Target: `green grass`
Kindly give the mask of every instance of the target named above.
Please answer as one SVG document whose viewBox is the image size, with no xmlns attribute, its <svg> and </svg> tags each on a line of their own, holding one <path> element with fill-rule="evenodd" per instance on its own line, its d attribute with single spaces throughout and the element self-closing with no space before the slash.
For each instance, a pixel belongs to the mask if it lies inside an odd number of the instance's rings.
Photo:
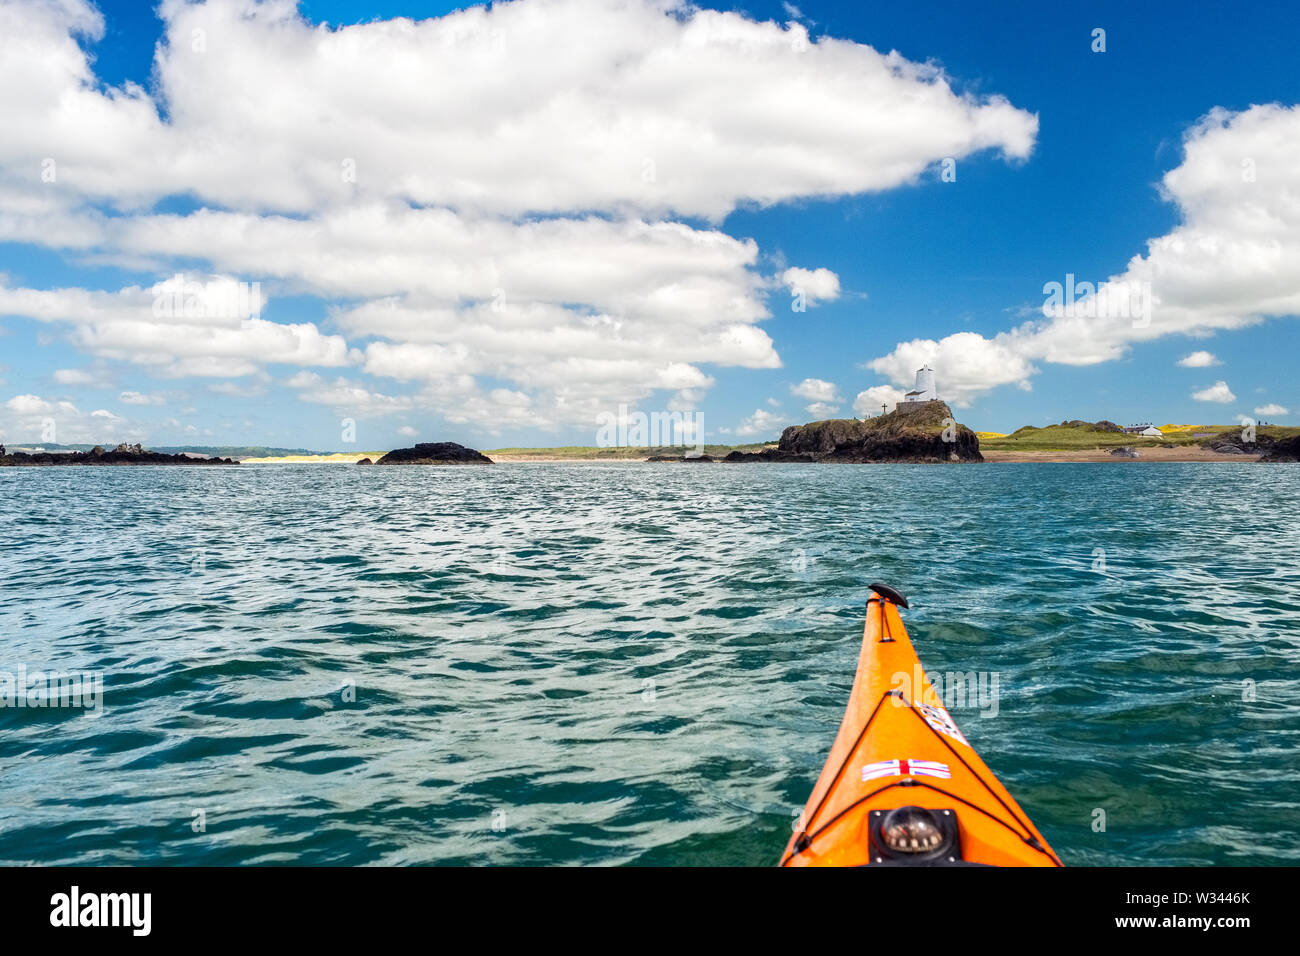
<svg viewBox="0 0 1300 956">
<path fill-rule="evenodd" d="M 481 451 L 490 458 L 495 456 L 547 459 L 554 458 L 592 460 L 638 460 L 653 456 L 663 455 L 680 456 L 688 452 L 696 454 L 695 446 L 618 447 L 563 446 L 548 448 L 501 448 Z M 765 442 L 735 446 L 723 445 L 704 445 L 703 453 L 713 457 L 722 457 L 734 450 L 757 451 L 765 447 Z"/>
<path fill-rule="evenodd" d="M 1207 437 L 1193 437 L 1199 435 L 1241 431 L 1241 425 L 1216 425 L 1198 426 L 1189 430 L 1167 433 L 1163 439 L 1118 433 L 1091 431 L 1084 428 L 1054 425 L 1045 427 L 1026 426 L 1003 438 L 981 439 L 980 448 L 995 451 L 1060 451 L 1129 446 L 1138 448 L 1163 446 L 1172 447 L 1196 446 L 1206 441 Z M 1300 427 L 1265 426 L 1257 429 L 1257 434 L 1285 438 L 1300 434 Z"/>
</svg>

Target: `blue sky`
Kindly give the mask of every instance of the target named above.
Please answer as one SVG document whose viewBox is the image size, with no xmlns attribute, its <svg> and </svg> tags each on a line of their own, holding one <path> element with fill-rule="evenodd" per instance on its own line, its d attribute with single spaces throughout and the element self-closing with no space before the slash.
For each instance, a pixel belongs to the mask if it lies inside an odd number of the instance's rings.
<svg viewBox="0 0 1300 956">
<path fill-rule="evenodd" d="M 366 350 L 369 343 L 397 340 L 337 314 L 363 305 L 368 296 L 202 258 L 48 239 L 30 224 L 0 232 L 0 272 L 11 290 L 144 289 L 184 268 L 260 282 L 271 292 L 262 318 L 278 324 L 311 323 L 322 337 L 341 336 L 352 358 L 341 364 L 249 360 L 193 375 L 194 364 L 131 355 L 130 337 L 101 334 L 74 313 L 53 321 L 0 305 L 0 410 L 5 440 L 33 440 L 33 423 L 53 417 L 69 441 L 141 437 L 154 444 L 257 444 L 341 448 L 341 418 L 356 419 L 359 445 L 380 449 L 419 440 L 455 440 L 480 447 L 594 443 L 593 408 L 687 409 L 701 413 L 707 441 L 757 440 L 813 416 L 792 389 L 809 380 L 834 387 L 825 405 L 847 416 L 865 389 L 905 387 L 898 373 L 913 353 L 899 343 L 934 342 L 940 394 L 959 401 L 958 418 L 976 429 L 1001 431 L 1068 418 L 1225 423 L 1243 414 L 1291 424 L 1300 402 L 1290 370 L 1297 354 L 1295 220 L 1277 222 L 1271 251 L 1253 246 L 1245 206 L 1282 207 L 1296 197 L 1294 118 L 1300 75 L 1292 43 L 1297 15 L 1284 4 L 1253 6 L 1248 17 L 1218 4 L 999 4 L 995 14 L 968 3 L 754 4 L 715 7 L 748 21 L 803 24 L 817 49 L 825 38 L 851 41 L 941 69 L 955 96 L 1000 97 L 1037 124 L 1027 159 L 972 142 L 956 163 L 956 182 L 940 181 L 938 154 L 903 182 L 824 196 L 809 188 L 771 203 L 740 196 L 721 216 L 698 201 L 668 209 L 636 208 L 632 216 L 756 244 L 749 273 L 767 277 L 755 296 L 772 314 L 746 323 L 766 334 L 780 367 L 751 347 L 744 361 L 712 361 L 708 347 L 682 351 L 695 379 L 633 347 L 628 374 L 642 383 L 622 393 L 586 364 L 532 375 L 518 355 L 474 354 L 476 338 L 438 340 L 467 362 L 473 381 L 447 384 L 460 373 L 440 354 L 420 379 L 406 379 Z M 1029 320 L 1042 321 L 1043 285 L 1069 275 L 1097 283 L 1119 275 L 1149 278 L 1169 310 L 1155 309 L 1158 335 L 1108 335 L 1104 356 L 1074 365 L 1043 345 L 1011 345 L 1024 374 L 1010 379 L 985 365 L 1003 362 L 1001 345 L 982 359 L 948 336 L 969 332 L 990 343 Z M 103 36 L 81 39 L 102 93 L 131 82 L 145 88 L 166 127 L 173 99 L 152 61 L 165 24 L 141 4 L 102 1 Z M 111 184 L 88 191 L 57 212 L 125 219 L 162 213 L 185 218 L 199 209 L 310 219 L 338 207 L 273 208 L 276 199 L 209 193 L 181 184 L 124 200 Z M 413 2 L 360 3 L 300 3 L 302 17 L 332 26 L 444 15 L 454 6 Z M 480 222 L 626 216 L 626 207 L 597 196 L 490 210 Z M 788 266 L 832 271 L 839 291 L 799 313 L 776 277 Z M 1201 169 L 1237 168 L 1239 158 L 1259 165 L 1258 183 L 1205 186 Z M 0 165 L 6 203 L 40 190 L 38 183 Z M 1163 257 L 1126 274 L 1131 258 L 1148 254 L 1148 240 L 1175 236 Z M 1198 139 L 1198 159 L 1185 151 L 1185 141 L 1215 109 L 1227 112 Z M 1187 163 L 1189 184 L 1162 196 L 1162 177 Z M 1213 353 L 1213 364 L 1182 368 L 1177 361 L 1198 350 Z M 1200 258 L 1179 251 L 1188 234 L 1213 251 Z M 531 411 L 511 419 L 493 411 L 531 402 Z M 571 306 L 577 317 L 610 311 L 580 302 Z M 1092 51 L 1094 28 L 1105 29 L 1105 52 Z M 670 333 L 680 338 L 701 325 L 685 322 Z M 1252 297 L 1251 287 L 1273 283 L 1271 294 Z M 766 188 L 759 169 L 752 192 Z M 346 255 L 375 255 L 363 245 Z"/>
</svg>

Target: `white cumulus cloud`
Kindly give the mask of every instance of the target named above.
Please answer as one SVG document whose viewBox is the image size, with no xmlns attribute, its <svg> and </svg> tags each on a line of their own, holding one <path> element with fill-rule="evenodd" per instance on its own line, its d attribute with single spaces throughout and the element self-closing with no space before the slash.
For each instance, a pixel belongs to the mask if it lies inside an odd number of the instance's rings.
<svg viewBox="0 0 1300 956">
<path fill-rule="evenodd" d="M 802 295 L 805 306 L 812 306 L 824 301 L 833 301 L 840 296 L 840 285 L 838 275 L 826 268 L 818 268 L 814 270 L 793 267 L 785 270 L 781 275 L 781 280 L 789 289 L 793 295 Z"/>
<path fill-rule="evenodd" d="M 854 401 L 853 408 L 856 414 L 863 417 L 868 417 L 892 410 L 903 400 L 905 393 L 903 389 L 885 385 L 877 385 L 859 392 Z"/>
<path fill-rule="evenodd" d="M 1219 380 L 1214 385 L 1192 393 L 1191 397 L 1196 401 L 1223 403 L 1231 403 L 1237 399 L 1225 381 Z"/>
<path fill-rule="evenodd" d="M 820 420 L 828 419 L 839 412 L 839 405 L 819 402 L 815 402 L 805 406 L 805 410 L 815 419 Z"/>
<path fill-rule="evenodd" d="M 742 437 L 749 437 L 760 436 L 766 439 L 775 439 L 786 423 L 785 417 L 776 412 L 772 412 L 762 409 L 756 409 L 752 414 L 744 419 L 735 429 L 735 435 Z"/>
<path fill-rule="evenodd" d="M 36 444 L 115 443 L 122 440 L 140 440 L 145 434 L 138 426 L 104 408 L 85 412 L 69 401 L 43 398 L 32 393 L 12 396 L 0 408 L 0 441 L 12 443 L 21 441 Z"/>
<path fill-rule="evenodd" d="M 162 376 L 230 379 L 259 374 L 270 363 L 339 370 L 348 366 L 416 388 L 408 394 L 341 376 L 298 385 L 302 399 L 373 414 L 419 408 L 455 421 L 540 425 L 591 421 L 595 412 L 663 390 L 698 395 L 714 383 L 704 365 L 779 368 L 775 344 L 760 327 L 774 289 L 798 281 L 813 303 L 838 297 L 839 277 L 821 266 L 763 275 L 756 243 L 683 221 L 720 223 L 736 207 L 876 192 L 915 182 L 936 160 L 987 150 L 1016 161 L 1033 151 L 1038 119 L 1000 97 L 957 92 L 939 67 L 829 36 L 810 43 L 805 29 L 665 0 L 521 0 L 424 19 L 377 20 L 338 28 L 310 23 L 290 0 L 164 0 L 157 10 L 163 25 L 150 89 L 101 83 L 88 50 L 106 33 L 104 18 L 84 0 L 0 0 L 0 95 L 7 129 L 0 141 L 0 241 L 35 243 L 164 278 L 178 261 L 196 261 L 233 281 L 261 281 L 333 304 L 331 331 L 312 321 L 278 322 L 273 306 L 251 314 L 157 315 L 147 289 L 0 289 L 0 312 L 56 324 L 74 346 L 105 361 L 137 363 Z M 150 211 L 169 196 L 193 197 L 202 208 L 183 215 Z M 483 377 L 506 383 L 506 394 L 479 389 Z M 33 189 L 35 170 L 52 178 Z"/>
<path fill-rule="evenodd" d="M 999 98 L 956 94 L 939 67 L 829 37 L 795 50 L 796 29 L 667 0 L 523 0 L 420 20 L 378 20 L 334 29 L 306 22 L 293 2 L 165 0 L 158 9 L 166 32 L 155 54 L 159 102 L 142 88 L 103 89 L 73 35 L 98 40 L 106 29 L 101 15 L 81 0 L 8 2 L 0 49 L 0 88 L 24 90 L 6 104 L 9 131 L 0 147 L 0 163 L 29 170 L 53 156 L 68 188 L 112 201 L 143 203 L 190 190 L 222 206 L 304 212 L 366 196 L 506 215 L 596 208 L 646 210 L 720 219 L 738 204 L 877 191 L 911 182 L 937 159 L 991 148 L 1016 159 L 1030 155 L 1038 119 Z"/>
<path fill-rule="evenodd" d="M 897 399 L 883 399 L 896 402 L 915 383 L 916 371 L 928 363 L 936 372 L 936 384 L 940 398 L 962 407 L 992 387 L 1009 384 L 1028 389 L 1030 377 L 1038 370 L 1019 349 L 1014 334 L 1002 334 L 990 340 L 974 332 L 960 332 L 938 340 L 914 340 L 899 344 L 891 354 L 869 361 L 868 367 L 884 376 L 897 387 L 888 393 L 899 392 Z"/>
<path fill-rule="evenodd" d="M 816 378 L 806 378 L 798 384 L 791 386 L 791 392 L 796 396 L 810 401 L 833 402 L 840 400 L 838 388 L 834 383 Z"/>
<path fill-rule="evenodd" d="M 1045 316 L 989 338 L 971 332 L 901 344 L 891 353 L 867 363 L 897 386 L 909 384 L 922 359 L 936 368 L 940 395 L 960 403 L 1007 383 L 1027 388 L 1038 361 L 1081 366 L 1116 360 L 1136 344 L 1171 335 L 1203 336 L 1256 324 L 1268 318 L 1300 315 L 1300 107 L 1271 104 L 1236 112 L 1213 109 L 1186 133 L 1182 163 L 1166 174 L 1160 187 L 1165 198 L 1177 206 L 1182 222 L 1168 234 L 1148 240 L 1146 254 L 1134 256 L 1127 267 L 1072 303 L 1045 306 Z M 1179 363 L 1191 367 L 1204 367 L 1217 361 L 1209 352 L 1194 352 Z"/>
</svg>

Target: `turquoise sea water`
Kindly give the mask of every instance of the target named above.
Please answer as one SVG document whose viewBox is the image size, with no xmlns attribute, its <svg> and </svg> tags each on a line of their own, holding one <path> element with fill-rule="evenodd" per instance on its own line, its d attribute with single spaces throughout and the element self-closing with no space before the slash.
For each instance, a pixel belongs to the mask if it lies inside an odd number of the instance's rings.
<svg viewBox="0 0 1300 956">
<path fill-rule="evenodd" d="M 0 469 L 0 670 L 103 672 L 103 714 L 90 719 L 77 709 L 0 709 L 0 863 L 774 864 L 824 761 L 851 686 L 869 580 L 889 581 L 913 600 L 905 621 L 929 671 L 997 674 L 998 716 L 956 705 L 953 717 L 1068 864 L 1297 864 L 1300 856 L 1300 467 L 1243 463 L 930 466 L 688 466 L 627 463 L 466 468 L 286 466 Z"/>
</svg>

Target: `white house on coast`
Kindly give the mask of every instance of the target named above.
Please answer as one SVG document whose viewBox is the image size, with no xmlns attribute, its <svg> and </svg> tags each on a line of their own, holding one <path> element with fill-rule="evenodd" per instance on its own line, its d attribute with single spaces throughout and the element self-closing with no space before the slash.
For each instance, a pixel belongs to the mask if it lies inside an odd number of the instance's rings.
<svg viewBox="0 0 1300 956">
<path fill-rule="evenodd" d="M 1128 426 L 1122 430 L 1126 433 L 1140 436 L 1164 438 L 1163 432 L 1158 428 L 1148 423 Z"/>
</svg>

